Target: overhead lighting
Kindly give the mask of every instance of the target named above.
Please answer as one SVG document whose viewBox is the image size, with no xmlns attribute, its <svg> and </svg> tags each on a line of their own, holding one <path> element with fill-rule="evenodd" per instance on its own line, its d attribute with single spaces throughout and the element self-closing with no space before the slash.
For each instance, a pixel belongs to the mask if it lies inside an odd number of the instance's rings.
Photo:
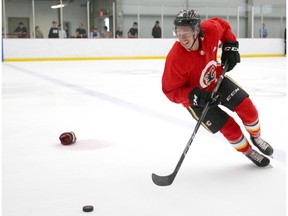
<svg viewBox="0 0 288 216">
<path fill-rule="evenodd" d="M 53 9 L 62 8 L 66 6 L 65 4 L 58 4 L 56 5 L 52 5 L 51 8 Z"/>
</svg>

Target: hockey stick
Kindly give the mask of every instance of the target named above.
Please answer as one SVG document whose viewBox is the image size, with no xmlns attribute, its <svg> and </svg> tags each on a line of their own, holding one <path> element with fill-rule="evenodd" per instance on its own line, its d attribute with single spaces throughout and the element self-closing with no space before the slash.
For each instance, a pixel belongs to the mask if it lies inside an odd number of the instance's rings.
<svg viewBox="0 0 288 216">
<path fill-rule="evenodd" d="M 172 184 L 178 172 L 187 153 L 193 141 L 195 136 L 208 111 L 210 106 L 210 103 L 208 102 L 203 110 L 202 114 L 194 129 L 194 130 L 180 158 L 172 174 L 171 174 L 167 176 L 160 176 L 153 173 L 152 175 L 152 179 L 155 184 L 159 186 L 168 186 Z M 216 85 L 213 90 L 213 92 L 217 92 L 224 78 L 226 71 L 227 73 L 228 65 L 226 60 L 222 73 L 219 78 Z"/>
</svg>

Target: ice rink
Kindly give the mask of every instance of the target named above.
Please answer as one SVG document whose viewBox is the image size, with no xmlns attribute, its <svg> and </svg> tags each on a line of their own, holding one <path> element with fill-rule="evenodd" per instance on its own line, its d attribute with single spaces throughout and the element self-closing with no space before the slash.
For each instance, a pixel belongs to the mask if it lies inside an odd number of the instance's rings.
<svg viewBox="0 0 288 216">
<path fill-rule="evenodd" d="M 238 82 L 250 95 L 258 109 L 262 128 L 262 137 L 274 147 L 275 152 L 269 168 L 258 168 L 244 156 L 233 149 L 220 133 L 213 135 L 201 127 L 196 136 L 173 184 L 167 187 L 156 186 L 151 179 L 151 174 L 166 175 L 172 173 L 196 124 L 186 109 L 169 101 L 161 92 L 161 78 L 165 60 L 72 61 L 2 63 L 2 200 L 3 216 L 76 216 L 85 215 L 110 216 L 265 216 L 286 216 L 286 147 L 287 143 L 286 68 L 286 57 L 277 58 L 243 58 L 233 71 L 227 74 Z M 58 138 L 61 132 L 74 131 L 77 137 L 77 142 L 69 146 L 62 146 Z M 83 205 L 93 205 L 95 210 L 89 214 L 82 211 Z"/>
</svg>

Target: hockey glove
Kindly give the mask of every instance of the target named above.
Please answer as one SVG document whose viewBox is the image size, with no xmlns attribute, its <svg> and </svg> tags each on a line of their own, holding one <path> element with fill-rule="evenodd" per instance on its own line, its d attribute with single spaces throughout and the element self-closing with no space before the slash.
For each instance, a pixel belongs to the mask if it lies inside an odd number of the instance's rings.
<svg viewBox="0 0 288 216">
<path fill-rule="evenodd" d="M 60 135 L 59 139 L 63 145 L 69 145 L 75 143 L 77 138 L 76 139 L 75 133 L 71 131 L 72 132 L 65 132 Z"/>
<path fill-rule="evenodd" d="M 239 45 L 238 41 L 232 42 L 227 41 L 227 42 L 224 43 L 222 49 L 221 64 L 224 65 L 227 60 L 228 68 L 227 72 L 228 71 L 232 70 L 235 66 L 236 64 L 240 62 L 240 56 L 238 51 Z"/>
<path fill-rule="evenodd" d="M 205 105 L 209 102 L 212 107 L 215 107 L 221 103 L 221 99 L 222 99 L 221 95 L 217 92 L 215 92 L 213 93 L 205 90 L 201 90 L 199 87 L 195 87 L 189 94 L 189 98 L 190 104 L 194 106 L 205 107 Z"/>
</svg>

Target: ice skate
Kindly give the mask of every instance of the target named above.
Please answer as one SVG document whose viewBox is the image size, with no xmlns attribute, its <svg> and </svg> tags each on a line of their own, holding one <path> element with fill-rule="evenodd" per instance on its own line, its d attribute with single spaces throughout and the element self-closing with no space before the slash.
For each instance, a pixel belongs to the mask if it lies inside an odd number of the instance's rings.
<svg viewBox="0 0 288 216">
<path fill-rule="evenodd" d="M 264 154 L 268 156 L 271 156 L 273 153 L 273 148 L 265 141 L 260 137 L 256 138 L 252 137 L 250 137 L 251 140 L 254 145 Z"/>
<path fill-rule="evenodd" d="M 269 165 L 270 161 L 268 158 L 254 150 L 252 150 L 252 152 L 248 155 L 246 155 L 254 164 L 260 167 L 265 167 Z"/>
</svg>

